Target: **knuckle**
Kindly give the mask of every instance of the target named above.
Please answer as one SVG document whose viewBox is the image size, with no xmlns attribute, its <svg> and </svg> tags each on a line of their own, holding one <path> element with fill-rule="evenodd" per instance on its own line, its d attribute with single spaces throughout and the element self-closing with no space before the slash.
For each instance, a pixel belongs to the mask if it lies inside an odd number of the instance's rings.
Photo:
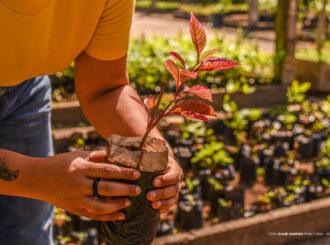
<svg viewBox="0 0 330 245">
<path fill-rule="evenodd" d="M 161 208 L 163 208 L 163 209 L 169 206 L 169 200 L 163 200 L 161 203 Z"/>
<path fill-rule="evenodd" d="M 166 206 L 170 207 L 174 205 L 175 203 L 176 205 L 176 199 L 177 201 L 176 197 L 174 197 L 168 200 L 168 205 Z"/>
<path fill-rule="evenodd" d="M 109 165 L 108 166 L 106 165 L 104 166 L 103 166 L 101 170 L 104 175 L 113 175 L 114 173 L 115 172 L 113 167 Z"/>
<path fill-rule="evenodd" d="M 93 206 L 93 211 L 98 214 L 105 213 L 105 208 L 101 206 L 95 206 L 94 208 Z"/>
<path fill-rule="evenodd" d="M 168 196 L 172 196 L 176 194 L 178 189 L 176 188 L 179 188 L 175 185 L 170 187 L 168 192 Z"/>
</svg>

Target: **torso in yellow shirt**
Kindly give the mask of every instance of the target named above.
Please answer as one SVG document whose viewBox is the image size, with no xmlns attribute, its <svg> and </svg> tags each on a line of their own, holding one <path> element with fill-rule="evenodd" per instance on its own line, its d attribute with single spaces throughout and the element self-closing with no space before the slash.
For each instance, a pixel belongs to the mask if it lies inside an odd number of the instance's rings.
<svg viewBox="0 0 330 245">
<path fill-rule="evenodd" d="M 52 74 L 65 68 L 83 51 L 96 59 L 109 60 L 120 58 L 127 52 L 130 27 L 134 5 L 133 0 L 15 0 L 0 0 L 0 86 L 11 86 L 16 85 L 25 80 L 36 76 Z"/>
</svg>

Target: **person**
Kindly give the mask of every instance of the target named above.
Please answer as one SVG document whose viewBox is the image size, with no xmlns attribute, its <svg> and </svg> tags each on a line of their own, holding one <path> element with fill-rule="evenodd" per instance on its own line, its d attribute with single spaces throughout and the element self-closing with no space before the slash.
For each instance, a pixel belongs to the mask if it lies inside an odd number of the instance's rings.
<svg viewBox="0 0 330 245">
<path fill-rule="evenodd" d="M 93 198 L 93 185 L 95 179 L 137 179 L 141 175 L 138 171 L 104 163 L 105 152 L 75 152 L 53 155 L 50 121 L 51 105 L 50 81 L 48 75 L 64 69 L 73 61 L 75 62 L 75 83 L 77 95 L 84 113 L 99 133 L 105 138 L 114 133 L 124 136 L 142 136 L 146 129 L 147 115 L 144 109 L 129 96 L 139 96 L 129 85 L 129 80 L 126 69 L 126 57 L 129 40 L 129 34 L 134 8 L 134 0 L 28 0 L 0 0 L 0 127 L 0 244 L 22 244 L 27 245 L 52 244 L 52 222 L 55 206 L 62 208 L 74 214 L 105 221 L 125 219 L 125 215 L 121 210 L 129 205 L 129 199 L 123 196 L 137 196 L 141 191 L 138 186 L 103 180 L 99 181 L 97 188 L 98 194 L 104 196 L 118 196 L 123 198 L 108 200 Z M 153 208 L 165 211 L 176 203 L 181 186 L 182 171 L 170 150 L 169 157 L 169 167 L 166 173 L 154 179 L 154 187 L 160 187 L 146 194 L 151 203 Z M 158 131 L 154 130 L 150 136 L 161 137 Z"/>
</svg>

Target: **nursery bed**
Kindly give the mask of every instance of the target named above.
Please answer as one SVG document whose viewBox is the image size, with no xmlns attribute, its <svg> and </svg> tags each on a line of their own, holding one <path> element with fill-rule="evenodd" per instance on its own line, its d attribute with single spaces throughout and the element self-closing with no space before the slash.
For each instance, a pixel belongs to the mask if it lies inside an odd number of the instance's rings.
<svg viewBox="0 0 330 245">
<path fill-rule="evenodd" d="M 238 245 L 247 245 L 256 244 L 261 245 L 284 244 L 288 242 L 297 241 L 309 238 L 316 238 L 322 236 L 329 236 L 330 219 L 328 218 L 330 214 L 330 197 L 306 203 L 297 205 L 286 208 L 282 208 L 267 212 L 269 213 L 259 214 L 249 218 L 234 220 L 199 229 L 159 238 L 154 241 L 153 245 L 179 245 L 183 244 L 192 245 L 198 245 L 202 244 L 215 245 L 224 244 L 220 242 L 225 240 L 225 244 Z M 293 232 L 306 233 L 303 235 L 289 235 L 289 232 Z M 287 231 L 288 235 L 284 235 Z"/>
</svg>

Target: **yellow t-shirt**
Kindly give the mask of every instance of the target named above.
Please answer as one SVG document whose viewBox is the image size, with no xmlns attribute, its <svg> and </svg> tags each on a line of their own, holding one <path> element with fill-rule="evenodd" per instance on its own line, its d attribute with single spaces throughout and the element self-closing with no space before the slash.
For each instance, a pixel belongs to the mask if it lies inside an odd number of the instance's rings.
<svg viewBox="0 0 330 245">
<path fill-rule="evenodd" d="M 49 74 L 53 74 L 65 68 L 83 51 L 96 59 L 105 60 L 113 60 L 124 56 L 128 50 L 129 34 L 134 6 L 134 0 L 0 0 L 0 86 L 12 86 L 32 77 Z"/>
</svg>

